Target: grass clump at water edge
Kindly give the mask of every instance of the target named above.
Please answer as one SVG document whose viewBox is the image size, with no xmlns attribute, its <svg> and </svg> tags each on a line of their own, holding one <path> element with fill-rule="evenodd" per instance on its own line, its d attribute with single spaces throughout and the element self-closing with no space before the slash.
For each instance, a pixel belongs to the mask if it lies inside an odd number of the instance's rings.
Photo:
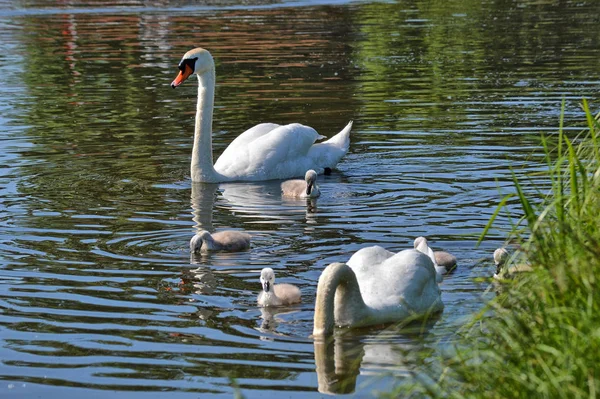
<svg viewBox="0 0 600 399">
<path fill-rule="evenodd" d="M 496 286 L 498 294 L 458 335 L 452 356 L 424 360 L 422 370 L 414 372 L 409 383 L 404 382 L 388 395 L 392 397 L 507 398 L 594 398 L 600 396 L 600 293 L 597 288 L 600 275 L 600 158 L 598 117 L 594 118 L 584 100 L 587 128 L 571 142 L 563 132 L 564 103 L 558 136 L 542 139 L 548 163 L 548 174 L 551 184 L 551 193 L 538 204 L 524 193 L 523 183 L 515 178 L 516 194 L 524 217 L 513 228 L 511 235 L 519 244 L 533 271 Z M 494 215 L 507 203 L 504 199 Z M 493 222 L 493 217 L 483 235 Z"/>
</svg>

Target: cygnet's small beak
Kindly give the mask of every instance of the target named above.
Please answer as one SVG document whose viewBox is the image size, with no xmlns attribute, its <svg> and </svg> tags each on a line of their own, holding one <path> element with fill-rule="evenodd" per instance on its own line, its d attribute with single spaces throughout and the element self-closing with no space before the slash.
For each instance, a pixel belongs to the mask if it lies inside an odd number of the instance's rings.
<svg viewBox="0 0 600 399">
<path fill-rule="evenodd" d="M 313 183 L 312 182 L 308 182 L 307 184 L 306 195 L 310 195 L 312 190 Z"/>
<path fill-rule="evenodd" d="M 171 87 L 174 88 L 178 87 L 181 84 L 193 73 L 193 70 L 190 65 L 186 64 L 184 64 L 182 69 L 179 73 L 175 79 L 171 84 Z"/>
<path fill-rule="evenodd" d="M 269 281 L 265 281 L 263 284 L 263 289 L 265 292 L 269 292 L 270 290 L 270 285 Z"/>
</svg>

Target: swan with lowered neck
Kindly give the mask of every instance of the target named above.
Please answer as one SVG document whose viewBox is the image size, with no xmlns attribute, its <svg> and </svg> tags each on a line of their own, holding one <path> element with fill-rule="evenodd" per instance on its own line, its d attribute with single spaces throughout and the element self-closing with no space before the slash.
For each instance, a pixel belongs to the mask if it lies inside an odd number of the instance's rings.
<svg viewBox="0 0 600 399">
<path fill-rule="evenodd" d="M 531 272 L 533 269 L 529 264 L 523 263 L 514 263 L 507 267 L 507 264 L 512 256 L 510 252 L 504 246 L 495 250 L 493 255 L 494 261 L 496 268 L 493 278 L 500 280 L 510 278 L 521 273 Z"/>
<path fill-rule="evenodd" d="M 352 125 L 352 121 L 339 133 L 326 141 L 319 143 L 314 142 L 324 137 L 318 134 L 313 128 L 299 124 L 279 125 L 271 123 L 264 123 L 254 126 L 237 137 L 225 150 L 214 165 L 212 154 L 212 125 L 215 85 L 215 68 L 213 58 L 207 50 L 200 48 L 195 48 L 184 55 L 179 65 L 180 72 L 171 84 L 173 88 L 177 87 L 193 74 L 198 76 L 199 85 L 194 139 L 191 166 L 191 177 L 194 182 L 256 181 L 276 179 L 284 179 L 302 175 L 309 169 L 314 169 L 320 173 L 335 166 L 349 148 L 349 136 Z"/>
<path fill-rule="evenodd" d="M 369 250 L 375 255 L 374 259 L 384 260 L 378 263 L 353 265 L 352 257 L 348 263 L 334 263 L 325 268 L 319 279 L 315 307 L 313 335 L 319 337 L 331 334 L 335 326 L 356 327 L 399 321 L 411 318 L 423 317 L 443 310 L 440 290 L 436 282 L 436 273 L 432 263 L 428 256 L 416 250 L 405 250 L 386 258 L 383 251 L 390 252 L 380 247 L 370 247 L 357 252 Z"/>
<path fill-rule="evenodd" d="M 230 230 L 221 231 L 211 234 L 205 230 L 201 230 L 193 236 L 190 241 L 190 251 L 193 253 L 203 253 L 211 251 L 219 251 L 234 252 L 243 251 L 249 249 L 251 236 L 245 232 Z"/>
</svg>

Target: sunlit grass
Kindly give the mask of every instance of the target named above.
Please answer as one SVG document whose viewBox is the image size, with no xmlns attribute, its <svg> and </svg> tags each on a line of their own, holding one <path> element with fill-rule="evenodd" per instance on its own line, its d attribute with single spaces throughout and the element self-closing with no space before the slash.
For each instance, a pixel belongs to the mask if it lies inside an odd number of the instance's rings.
<svg viewBox="0 0 600 399">
<path fill-rule="evenodd" d="M 600 294 L 598 284 L 600 273 L 600 158 L 599 138 L 600 125 L 584 100 L 587 129 L 570 141 L 564 132 L 562 115 L 558 134 L 541 138 L 546 155 L 551 192 L 545 198 L 526 195 L 523 185 L 531 182 L 513 178 L 523 218 L 514 227 L 510 238 L 518 242 L 533 271 L 506 282 L 493 284 L 498 294 L 458 335 L 455 350 L 441 359 L 425 359 L 422 369 L 414 373 L 410 382 L 401 384 L 391 397 L 514 398 L 594 398 L 600 395 Z M 504 198 L 484 232 L 482 238 L 508 201 Z M 527 192 L 537 192 L 529 187 Z"/>
</svg>

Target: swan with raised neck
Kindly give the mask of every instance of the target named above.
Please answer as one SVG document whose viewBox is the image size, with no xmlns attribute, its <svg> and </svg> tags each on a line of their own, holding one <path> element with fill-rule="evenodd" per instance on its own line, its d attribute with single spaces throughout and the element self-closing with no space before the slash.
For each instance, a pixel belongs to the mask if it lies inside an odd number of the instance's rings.
<svg viewBox="0 0 600 399">
<path fill-rule="evenodd" d="M 316 198 L 320 196 L 320 189 L 316 182 L 317 178 L 317 173 L 311 169 L 306 172 L 304 180 L 297 179 L 284 181 L 281 185 L 282 192 L 282 196 L 286 197 L 307 198 Z"/>
<path fill-rule="evenodd" d="M 261 271 L 260 279 L 262 290 L 257 298 L 258 305 L 263 307 L 276 306 L 285 306 L 301 302 L 301 292 L 299 288 L 294 285 L 285 283 L 279 284 L 275 284 L 275 275 L 272 268 L 263 268 Z"/>
<path fill-rule="evenodd" d="M 534 269 L 528 264 L 523 262 L 517 263 L 516 262 L 507 266 L 507 265 L 513 256 L 506 247 L 502 247 L 495 250 L 493 256 L 496 269 L 493 277 L 500 280 L 510 278 L 521 273 L 530 272 Z M 518 258 L 520 256 L 515 256 Z"/>
<path fill-rule="evenodd" d="M 322 138 L 313 128 L 299 124 L 279 125 L 271 123 L 264 123 L 257 125 L 238 136 L 225 150 L 214 165 L 212 153 L 212 124 L 216 78 L 214 60 L 210 53 L 202 48 L 195 48 L 186 53 L 179 64 L 179 73 L 171 85 L 175 89 L 194 73 L 198 76 L 198 95 L 191 168 L 191 181 L 213 183 L 231 181 L 257 181 L 275 179 L 285 179 L 303 175 L 309 168 L 321 173 L 327 168 L 333 168 L 348 150 L 350 141 L 349 137 L 352 124 L 351 120 L 342 131 L 325 142 L 315 143 Z"/>
</svg>

